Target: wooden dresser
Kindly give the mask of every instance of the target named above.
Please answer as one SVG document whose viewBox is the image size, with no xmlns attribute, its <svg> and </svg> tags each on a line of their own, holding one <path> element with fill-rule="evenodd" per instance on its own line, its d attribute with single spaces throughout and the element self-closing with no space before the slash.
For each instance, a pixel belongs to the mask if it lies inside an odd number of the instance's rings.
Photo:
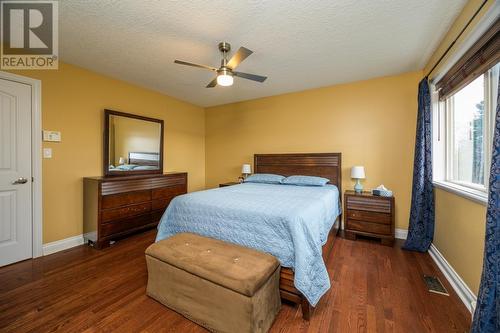
<svg viewBox="0 0 500 333">
<path fill-rule="evenodd" d="M 85 241 L 91 243 L 98 249 L 109 246 L 109 241 L 143 229 L 156 227 L 163 213 L 170 202 L 175 196 L 187 193 L 187 173 L 167 173 L 165 174 L 129 176 L 119 177 L 94 177 L 84 178 L 84 235 Z"/>
<path fill-rule="evenodd" d="M 349 239 L 356 239 L 357 235 L 369 236 L 379 238 L 384 245 L 392 246 L 394 241 L 394 197 L 387 197 L 375 196 L 368 192 L 358 194 L 353 191 L 346 191 L 344 196 L 345 236 Z"/>
</svg>

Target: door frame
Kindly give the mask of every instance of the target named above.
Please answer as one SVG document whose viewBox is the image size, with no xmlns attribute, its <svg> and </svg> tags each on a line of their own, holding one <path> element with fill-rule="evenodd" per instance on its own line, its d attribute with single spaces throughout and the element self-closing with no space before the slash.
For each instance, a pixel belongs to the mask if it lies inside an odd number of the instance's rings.
<svg viewBox="0 0 500 333">
<path fill-rule="evenodd" d="M 42 127 L 41 80 L 31 78 L 3 71 L 0 71 L 0 79 L 2 79 L 24 84 L 31 86 L 31 97 L 32 101 L 31 106 L 31 130 L 32 140 L 31 144 L 32 170 L 31 170 L 33 179 L 32 183 L 32 258 L 43 256 L 43 223 L 42 188 Z"/>
</svg>

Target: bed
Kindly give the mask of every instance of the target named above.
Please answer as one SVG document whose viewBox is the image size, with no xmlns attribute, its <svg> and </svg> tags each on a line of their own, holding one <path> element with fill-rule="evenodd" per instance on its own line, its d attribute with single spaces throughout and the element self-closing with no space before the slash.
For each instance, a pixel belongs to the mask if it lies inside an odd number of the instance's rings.
<svg viewBox="0 0 500 333">
<path fill-rule="evenodd" d="M 309 319 L 311 305 L 315 305 L 330 286 L 329 279 L 325 264 L 330 254 L 339 226 L 341 210 L 340 197 L 341 189 L 340 185 L 341 157 L 340 153 L 312 153 L 310 154 L 258 154 L 254 156 L 254 165 L 255 173 L 271 173 L 285 175 L 303 175 L 320 176 L 330 179 L 330 183 L 323 187 L 259 184 L 247 183 L 228 187 L 196 192 L 177 197 L 173 200 L 164 214 L 158 228 L 157 241 L 181 232 L 191 232 L 236 243 L 270 253 L 278 257 L 283 267 L 281 271 L 280 290 L 282 298 L 302 305 L 303 318 Z"/>
<path fill-rule="evenodd" d="M 136 166 L 143 167 L 152 167 L 156 169 L 160 168 L 159 167 L 159 157 L 160 159 L 159 153 L 153 152 L 129 152 L 128 154 L 128 158 L 129 164 L 138 165 Z"/>
<path fill-rule="evenodd" d="M 116 166 L 112 165 L 109 166 L 109 171 L 126 171 L 124 172 L 133 171 L 158 170 L 160 165 L 159 160 L 160 156 L 159 153 L 151 152 L 128 152 L 128 163 Z"/>
</svg>

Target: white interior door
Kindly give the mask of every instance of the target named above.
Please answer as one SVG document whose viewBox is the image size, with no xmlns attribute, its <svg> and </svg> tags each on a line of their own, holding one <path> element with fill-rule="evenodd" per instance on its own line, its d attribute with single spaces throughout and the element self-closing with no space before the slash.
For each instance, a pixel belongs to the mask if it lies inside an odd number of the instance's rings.
<svg viewBox="0 0 500 333">
<path fill-rule="evenodd" d="M 32 257 L 32 202 L 31 147 L 31 86 L 8 80 L 0 79 L 0 266 L 6 265 Z"/>
</svg>

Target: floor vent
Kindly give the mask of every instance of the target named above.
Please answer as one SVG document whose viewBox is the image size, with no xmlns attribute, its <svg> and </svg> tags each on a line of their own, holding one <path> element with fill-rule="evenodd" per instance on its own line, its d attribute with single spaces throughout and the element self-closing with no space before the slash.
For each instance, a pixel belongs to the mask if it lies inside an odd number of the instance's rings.
<svg viewBox="0 0 500 333">
<path fill-rule="evenodd" d="M 430 276 L 424 275 L 424 280 L 428 288 L 429 292 L 435 293 L 447 296 L 449 296 L 449 294 L 437 276 Z"/>
</svg>

